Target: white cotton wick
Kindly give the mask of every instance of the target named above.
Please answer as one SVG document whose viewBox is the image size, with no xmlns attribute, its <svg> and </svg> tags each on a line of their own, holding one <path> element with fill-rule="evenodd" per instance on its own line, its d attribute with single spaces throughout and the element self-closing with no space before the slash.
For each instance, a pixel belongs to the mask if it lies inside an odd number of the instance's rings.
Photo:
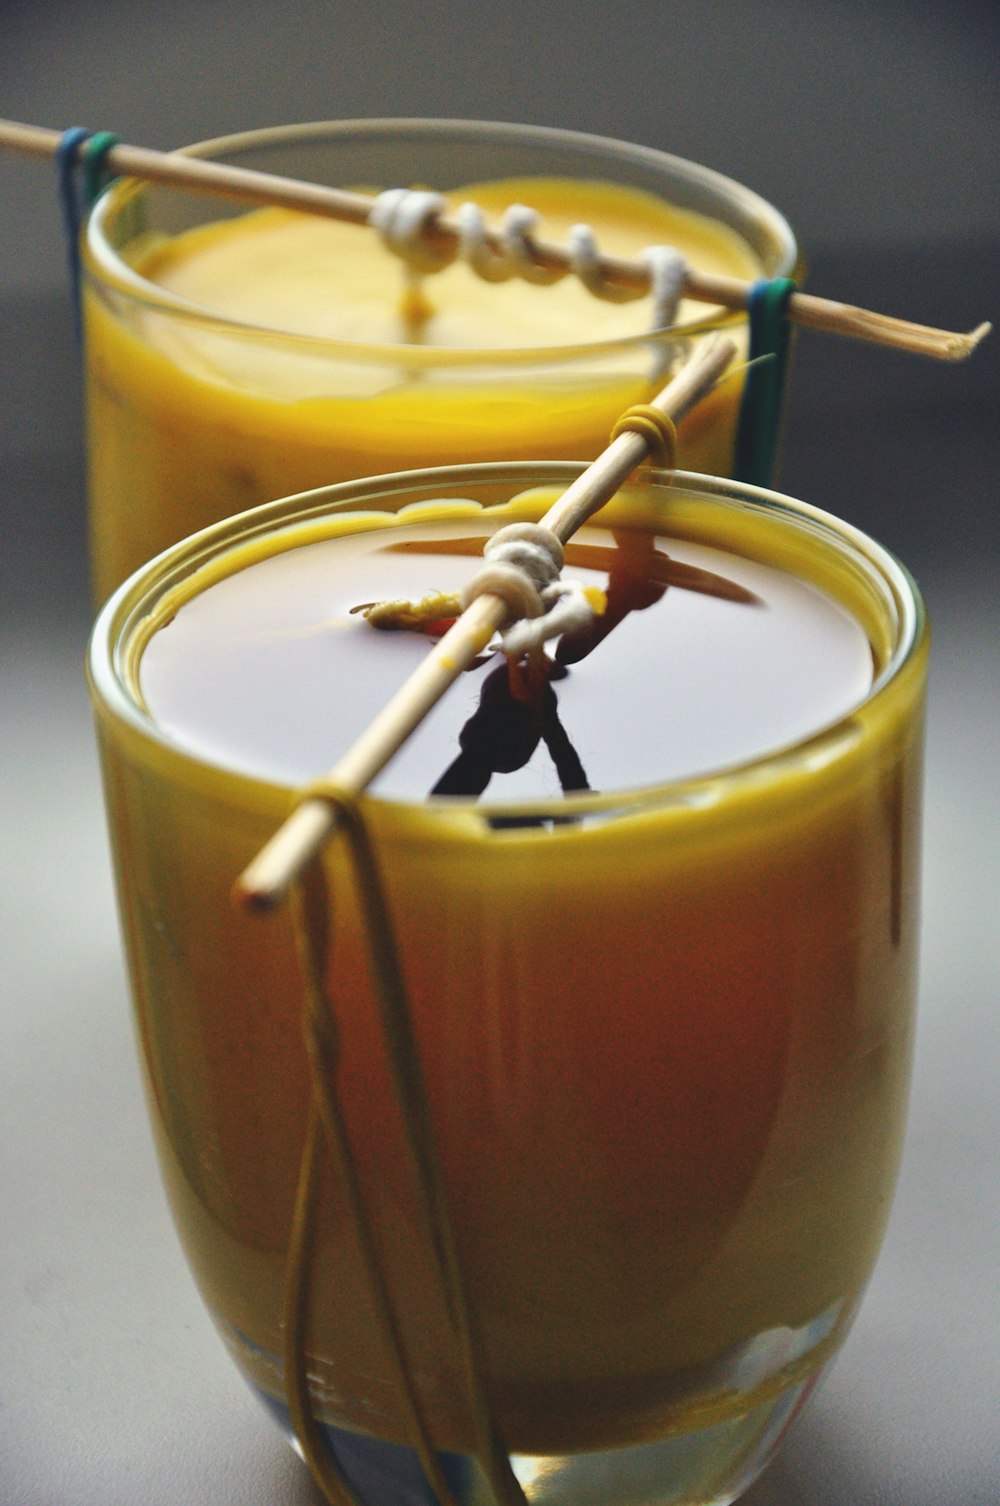
<svg viewBox="0 0 1000 1506">
<path fill-rule="evenodd" d="M 676 248 L 665 246 L 655 246 L 644 249 L 641 259 L 650 265 L 652 305 L 652 332 L 657 333 L 672 328 L 677 322 L 680 301 L 685 287 L 689 269 L 687 261 Z M 685 342 L 677 339 L 659 339 L 654 346 L 651 380 L 657 382 L 662 380 L 683 352 Z"/>
<path fill-rule="evenodd" d="M 688 261 L 676 248 L 668 246 L 652 246 L 641 252 L 641 259 L 650 265 L 653 308 L 652 326 L 654 330 L 668 329 L 677 322 L 679 304 L 684 291 L 689 271 Z"/>
<path fill-rule="evenodd" d="M 505 212 L 501 222 L 500 237 L 504 253 L 517 274 L 524 280 L 539 286 L 549 285 L 561 279 L 566 274 L 562 268 L 540 265 L 534 250 L 533 235 L 540 218 L 537 211 L 527 206 L 514 203 Z"/>
<path fill-rule="evenodd" d="M 600 252 L 595 232 L 587 223 L 577 223 L 570 227 L 568 234 L 571 268 L 585 288 L 595 296 L 610 302 L 630 302 L 645 296 L 645 290 L 640 286 L 612 283 L 606 276 L 601 261 Z"/>
<path fill-rule="evenodd" d="M 517 274 L 518 268 L 505 251 L 495 252 L 488 243 L 486 219 L 481 207 L 472 202 L 465 202 L 459 208 L 455 217 L 459 239 L 459 255 L 477 276 L 490 283 L 497 283 L 508 280 Z"/>
<path fill-rule="evenodd" d="M 395 188 L 378 194 L 369 216 L 369 224 L 376 229 L 387 249 L 404 260 L 414 278 L 440 271 L 460 257 L 481 280 L 496 284 L 516 276 L 538 286 L 551 285 L 571 271 L 592 295 L 609 302 L 627 302 L 642 298 L 647 291 L 639 285 L 614 281 L 606 274 L 594 229 L 585 223 L 574 224 L 568 232 L 569 268 L 540 264 L 533 236 L 540 220 L 536 210 L 521 204 L 508 206 L 492 244 L 482 209 L 473 202 L 462 203 L 456 214 L 457 242 L 451 249 L 432 244 L 426 233 L 447 207 L 443 195 L 425 190 Z M 653 245 L 642 252 L 641 259 L 650 267 L 651 333 L 658 334 L 676 324 L 679 303 L 689 274 L 688 262 L 675 247 Z M 654 378 L 658 379 L 672 364 L 680 351 L 678 341 L 659 341 L 656 345 Z"/>
<path fill-rule="evenodd" d="M 429 191 L 398 188 L 384 191 L 377 196 L 368 218 L 368 224 L 378 232 L 386 248 L 399 257 L 416 273 L 430 273 L 441 270 L 455 259 L 458 250 L 432 245 L 426 235 L 427 227 L 446 209 L 446 201 L 442 195 Z"/>
<path fill-rule="evenodd" d="M 507 656 L 515 659 L 538 650 L 545 642 L 569 630 L 585 626 L 596 613 L 581 583 L 560 580 L 565 552 L 557 535 L 549 529 L 534 523 L 516 523 L 499 530 L 484 546 L 484 564 L 462 593 L 463 609 L 478 596 L 491 593 L 504 601 L 515 620 L 502 633 L 502 649 Z"/>
<path fill-rule="evenodd" d="M 514 523 L 501 528 L 483 545 L 484 565 L 467 584 L 462 594 L 462 609 L 479 595 L 495 594 L 508 603 L 512 616 L 537 616 L 544 610 L 542 592 L 558 578 L 564 559 L 563 547 L 554 532 L 535 523 Z M 494 570 L 499 584 L 498 590 L 490 583 Z"/>
<path fill-rule="evenodd" d="M 510 658 L 518 659 L 536 652 L 548 641 L 566 632 L 579 630 L 590 624 L 596 614 L 594 606 L 583 585 L 578 581 L 558 580 L 548 587 L 540 594 L 545 609 L 541 615 L 517 621 L 504 631 L 502 638 L 503 651 Z"/>
</svg>

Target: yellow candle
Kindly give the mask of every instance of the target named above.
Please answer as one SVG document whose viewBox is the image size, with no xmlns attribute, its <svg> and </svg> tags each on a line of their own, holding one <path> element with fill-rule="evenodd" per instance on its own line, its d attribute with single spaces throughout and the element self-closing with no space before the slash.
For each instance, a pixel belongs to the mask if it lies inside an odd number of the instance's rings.
<svg viewBox="0 0 1000 1506">
<path fill-rule="evenodd" d="M 602 448 L 617 414 L 661 385 L 663 339 L 649 344 L 650 301 L 614 305 L 588 294 L 573 276 L 543 289 L 520 281 L 489 285 L 459 264 L 425 281 L 430 316 L 416 325 L 403 318 L 404 272 L 370 230 L 268 209 L 212 220 L 203 200 L 185 215 L 175 208 L 180 197 L 129 185 L 111 191 L 94 216 L 87 252 L 87 380 L 93 568 L 99 598 L 158 550 L 208 523 L 279 495 L 357 476 L 435 464 L 525 457 L 590 458 Z M 744 278 L 792 270 L 796 248 L 780 216 L 738 186 L 654 153 L 560 133 L 496 127 L 480 141 L 473 125 L 457 125 L 442 137 L 458 162 L 441 161 L 439 138 L 418 136 L 415 161 L 395 159 L 380 140 L 380 157 L 342 163 L 327 172 L 381 172 L 383 188 L 405 173 L 439 173 L 452 206 L 472 198 L 495 220 L 510 203 L 526 202 L 543 214 L 539 234 L 561 241 L 573 222 L 588 221 L 609 253 L 630 256 L 653 244 L 674 244 L 698 267 Z M 685 468 L 729 474 L 741 382 L 736 378 L 681 425 L 679 460 Z M 533 172 L 498 173 L 511 132 L 526 138 L 534 153 L 511 160 Z M 718 322 L 722 311 L 687 302 L 678 320 L 685 329 Z M 322 135 L 305 143 L 315 152 L 330 145 Z"/>
<path fill-rule="evenodd" d="M 364 802 L 396 931 L 467 1286 L 484 1348 L 486 1388 L 504 1446 L 551 1481 L 579 1453 L 615 1458 L 664 1439 L 679 1503 L 719 1496 L 763 1451 L 845 1334 L 878 1250 L 897 1166 L 910 1060 L 924 644 L 918 605 L 900 568 L 862 536 L 791 503 L 762 507 L 707 481 L 694 490 L 632 489 L 571 546 L 570 568 L 602 578 L 620 621 L 591 652 L 562 647 L 570 676 L 552 681 L 563 729 L 601 793 L 531 800 L 538 787 L 498 773 L 478 803 L 399 798 L 458 751 L 455 732 L 475 709 L 483 678 L 457 685 L 416 764 L 386 771 L 386 796 Z M 302 982 L 287 912 L 256 919 L 233 909 L 230 884 L 287 809 L 289 786 L 335 758 L 383 665 L 420 651 L 419 640 L 378 637 L 348 613 L 358 590 L 472 569 L 467 543 L 512 517 L 540 514 L 546 499 L 528 492 L 528 466 L 450 482 L 443 472 L 405 488 L 335 488 L 340 513 L 300 499 L 271 510 L 268 530 L 232 524 L 172 556 L 109 604 L 96 633 L 92 669 L 125 926 L 154 1124 L 175 1216 L 207 1304 L 251 1384 L 280 1402 L 279 1355 L 291 1209 L 307 1114 L 310 1078 L 301 1037 Z M 460 1361 L 419 1218 L 378 1022 L 362 910 L 342 843 L 333 840 L 323 858 L 332 897 L 330 986 L 340 1042 L 336 1085 L 413 1374 L 439 1449 L 470 1450 Z M 332 1427 L 405 1444 L 407 1431 L 342 1185 L 326 1170 L 313 1278 L 308 1367 L 317 1414 Z M 554 736 L 525 776 L 550 780 Z"/>
</svg>

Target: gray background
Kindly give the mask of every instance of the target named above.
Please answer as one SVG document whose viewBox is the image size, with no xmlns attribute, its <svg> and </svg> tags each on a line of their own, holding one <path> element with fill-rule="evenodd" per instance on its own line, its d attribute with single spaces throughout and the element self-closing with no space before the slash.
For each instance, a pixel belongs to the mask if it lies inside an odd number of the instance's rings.
<svg viewBox="0 0 1000 1506">
<path fill-rule="evenodd" d="M 51 171 L 0 152 L 0 526 L 4 868 L 0 947 L 0 1497 L 3 1506 L 305 1506 L 316 1499 L 300 1467 L 243 1390 L 195 1297 L 159 1193 L 134 1060 L 81 662 L 89 617 L 84 546 L 80 400 Z M 784 209 L 806 249 L 813 291 L 959 330 L 999 314 L 995 5 L 769 0 L 597 4 L 348 4 L 22 3 L 0 0 L 0 112 L 35 124 L 115 129 L 127 141 L 166 148 L 233 130 L 330 116 L 433 115 L 520 120 L 602 133 L 667 149 L 739 178 Z M 929 737 L 923 985 L 912 1116 L 900 1189 L 880 1267 L 848 1347 L 779 1458 L 746 1499 L 753 1506 L 989 1506 L 1000 1498 L 1000 1138 L 998 1100 L 996 747 L 998 743 L 996 334 L 967 364 L 951 367 L 806 333 L 797 342 L 782 486 L 873 531 L 913 568 L 936 626 Z"/>
</svg>

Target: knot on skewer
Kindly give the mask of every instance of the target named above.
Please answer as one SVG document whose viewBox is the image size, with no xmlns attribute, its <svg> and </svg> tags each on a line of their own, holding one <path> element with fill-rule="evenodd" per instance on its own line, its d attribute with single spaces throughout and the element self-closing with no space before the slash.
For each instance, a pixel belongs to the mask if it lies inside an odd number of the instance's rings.
<svg viewBox="0 0 1000 1506">
<path fill-rule="evenodd" d="M 564 561 L 563 546 L 555 533 L 540 524 L 514 523 L 498 531 L 484 546 L 485 563 L 464 589 L 461 599 L 462 610 L 478 597 L 489 593 L 504 601 L 513 620 L 502 632 L 502 651 L 512 660 L 537 653 L 545 642 L 565 632 L 584 627 L 604 609 L 603 593 L 574 581 L 563 581 L 560 576 Z"/>
<path fill-rule="evenodd" d="M 437 193 L 423 190 L 396 188 L 384 191 L 376 197 L 368 217 L 368 224 L 378 232 L 386 248 L 404 260 L 415 274 L 430 273 L 441 270 L 455 259 L 456 252 L 448 246 L 434 245 L 426 232 L 447 206 L 444 197 Z"/>
<path fill-rule="evenodd" d="M 499 252 L 492 249 L 487 238 L 487 225 L 484 213 L 480 206 L 470 201 L 462 204 L 456 212 L 455 219 L 459 241 L 459 254 L 474 273 L 488 283 L 497 283 L 509 280 L 518 272 L 518 265 L 501 233 L 502 247 Z"/>
<path fill-rule="evenodd" d="M 472 201 L 460 205 L 455 217 L 458 239 L 457 253 L 483 281 L 498 283 L 516 276 L 535 285 L 546 286 L 559 280 L 571 269 L 557 264 L 546 265 L 540 260 L 534 237 L 540 217 L 537 211 L 525 205 L 515 204 L 508 207 L 502 217 L 498 233 L 500 250 L 491 247 L 485 215 L 481 208 Z"/>
<path fill-rule="evenodd" d="M 584 222 L 569 227 L 568 242 L 571 269 L 581 282 L 594 296 L 613 302 L 627 302 L 645 296 L 646 290 L 640 286 L 613 281 L 608 277 L 594 230 Z M 676 248 L 668 246 L 653 246 L 645 249 L 638 258 L 649 266 L 653 313 L 652 328 L 658 329 L 668 328 L 676 322 L 679 303 L 684 290 L 689 271 L 687 260 Z"/>
<path fill-rule="evenodd" d="M 540 217 L 536 210 L 524 205 L 515 204 L 508 207 L 502 218 L 500 230 L 502 253 L 511 268 L 512 273 L 535 285 L 544 286 L 554 283 L 565 275 L 565 269 L 557 265 L 545 265 L 540 261 L 534 240 L 534 233 L 538 225 Z"/>
<path fill-rule="evenodd" d="M 452 246 L 432 244 L 428 233 L 447 206 L 441 194 L 425 190 L 397 188 L 384 191 L 376 197 L 368 219 L 387 249 L 402 259 L 414 274 L 439 272 L 460 256 L 481 279 L 495 283 L 517 276 L 538 286 L 552 283 L 566 275 L 567 267 L 542 263 L 533 239 L 540 217 L 534 209 L 520 204 L 511 205 L 503 215 L 499 231 L 500 249 L 495 251 L 489 243 L 487 225 L 482 210 L 473 203 L 462 204 L 456 216 L 458 239 Z M 630 296 L 643 296 L 641 287 Z"/>
</svg>

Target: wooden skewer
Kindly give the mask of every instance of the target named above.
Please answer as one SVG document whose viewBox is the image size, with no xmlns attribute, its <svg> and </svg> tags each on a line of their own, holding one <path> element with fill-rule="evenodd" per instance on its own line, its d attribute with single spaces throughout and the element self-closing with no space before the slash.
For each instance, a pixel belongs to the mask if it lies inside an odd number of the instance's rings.
<svg viewBox="0 0 1000 1506">
<path fill-rule="evenodd" d="M 371 195 L 295 180 L 177 152 L 169 153 L 119 143 L 109 150 L 104 161 L 117 173 L 237 199 L 295 209 L 360 225 L 367 224 L 374 200 Z M 986 321 L 967 334 L 937 329 L 798 291 L 789 299 L 788 314 L 795 323 L 817 330 L 852 337 L 943 360 L 958 361 L 967 358 L 992 327 Z M 745 307 L 750 284 L 743 280 L 690 269 L 685 285 L 685 295 L 695 300 L 734 309 Z M 53 157 L 61 140 L 61 132 L 0 119 L 0 146 L 29 155 Z M 645 262 L 601 255 L 601 274 L 613 284 L 647 289 L 651 271 Z M 569 248 L 541 240 L 531 241 L 534 258 L 540 267 L 567 272 L 572 268 Z M 444 215 L 429 223 L 424 234 L 433 247 L 450 253 L 458 249 L 458 227 Z M 486 243 L 494 253 L 502 252 L 502 242 L 496 231 L 486 231 Z"/>
<path fill-rule="evenodd" d="M 357 793 L 366 788 L 465 668 L 483 651 L 496 631 L 505 625 L 510 610 L 499 597 L 489 594 L 476 597 L 328 774 L 338 788 Z M 268 909 L 278 902 L 294 878 L 313 857 L 332 831 L 337 818 L 330 802 L 319 798 L 303 800 L 247 867 L 234 886 L 237 899 L 254 909 Z M 540 521 L 564 543 L 605 502 L 609 500 L 649 451 L 646 436 L 630 431 L 619 436 L 579 476 Z M 731 340 L 718 335 L 698 352 L 653 400 L 653 405 L 677 421 L 719 382 L 736 352 Z"/>
</svg>

